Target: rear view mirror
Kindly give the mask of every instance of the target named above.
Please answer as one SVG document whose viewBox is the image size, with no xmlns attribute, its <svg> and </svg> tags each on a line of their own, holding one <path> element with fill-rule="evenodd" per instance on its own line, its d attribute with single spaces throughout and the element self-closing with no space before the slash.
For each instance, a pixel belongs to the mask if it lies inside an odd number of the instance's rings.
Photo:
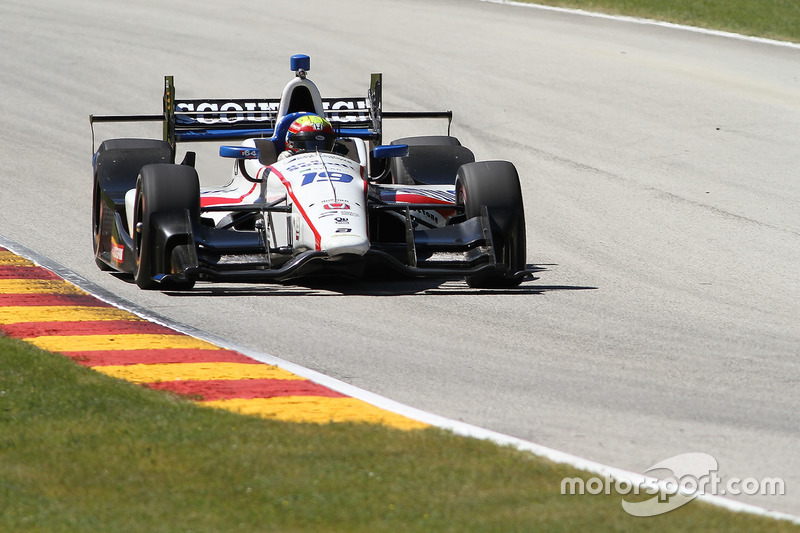
<svg viewBox="0 0 800 533">
<path fill-rule="evenodd" d="M 219 150 L 219 155 L 226 158 L 245 159 L 256 159 L 259 157 L 259 153 L 258 149 L 252 147 L 236 146 L 221 146 Z"/>
<path fill-rule="evenodd" d="M 262 165 L 269 166 L 277 161 L 277 152 L 274 143 L 268 139 L 255 139 L 255 143 L 256 147 L 234 146 L 221 146 L 219 150 L 219 155 L 224 158 L 245 159 L 257 159 Z"/>
<path fill-rule="evenodd" d="M 261 164 L 265 166 L 271 165 L 277 161 L 277 151 L 274 143 L 269 139 L 256 139 L 254 140 L 258 153 L 258 159 Z"/>
</svg>

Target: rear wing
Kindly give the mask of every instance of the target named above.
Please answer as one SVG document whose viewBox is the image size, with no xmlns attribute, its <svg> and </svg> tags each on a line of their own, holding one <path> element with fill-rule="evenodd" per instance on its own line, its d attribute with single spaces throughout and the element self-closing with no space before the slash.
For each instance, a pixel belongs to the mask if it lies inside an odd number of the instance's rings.
<svg viewBox="0 0 800 533">
<path fill-rule="evenodd" d="M 143 115 L 89 115 L 93 146 L 94 147 L 94 124 L 106 122 L 130 122 L 161 121 L 163 125 L 163 140 L 169 143 L 173 150 L 179 142 L 226 141 L 257 137 L 268 138 L 274 136 L 281 99 L 177 99 L 173 76 L 164 76 L 163 114 Z M 374 73 L 371 77 L 370 87 L 366 97 L 323 98 L 322 102 L 326 117 L 342 137 L 356 137 L 371 141 L 378 145 L 382 143 L 382 119 L 401 118 L 405 119 L 422 118 L 447 119 L 449 136 L 452 119 L 452 111 L 432 112 L 387 112 L 382 110 L 382 74 Z"/>
</svg>

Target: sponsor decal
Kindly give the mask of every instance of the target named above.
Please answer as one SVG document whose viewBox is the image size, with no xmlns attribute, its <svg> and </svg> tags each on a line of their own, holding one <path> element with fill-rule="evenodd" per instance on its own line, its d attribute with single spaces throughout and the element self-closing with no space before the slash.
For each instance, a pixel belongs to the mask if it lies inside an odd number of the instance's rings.
<svg viewBox="0 0 800 533">
<path fill-rule="evenodd" d="M 183 118 L 203 124 L 211 125 L 222 123 L 232 124 L 239 122 L 274 122 L 280 103 L 279 99 L 194 99 L 175 102 L 175 111 L 177 115 L 185 114 Z M 362 122 L 369 119 L 367 101 L 362 98 L 336 98 L 332 99 L 323 99 L 323 108 L 326 112 L 326 118 L 332 123 Z"/>
<path fill-rule="evenodd" d="M 346 203 L 342 202 L 330 202 L 332 203 L 327 203 L 323 205 L 323 209 L 328 210 L 350 210 L 350 205 Z"/>
<path fill-rule="evenodd" d="M 316 217 L 319 219 L 334 216 L 340 217 L 359 218 L 361 215 L 358 213 L 350 211 L 332 211 L 328 212 L 324 212 Z"/>
<path fill-rule="evenodd" d="M 114 262 L 119 263 L 123 263 L 124 259 L 124 246 L 119 244 L 112 238 L 111 241 L 111 257 Z"/>
<path fill-rule="evenodd" d="M 301 172 L 307 169 L 340 169 L 344 171 L 354 171 L 355 164 L 349 160 L 330 153 L 330 157 L 326 157 L 324 165 L 320 164 L 319 158 L 316 153 L 304 153 L 295 155 L 290 159 L 286 160 L 285 168 L 287 172 L 292 173 Z"/>
<path fill-rule="evenodd" d="M 354 177 L 348 174 L 337 172 L 311 172 L 305 174 L 301 187 L 316 182 L 328 181 L 332 182 L 349 183 L 353 181 Z"/>
<path fill-rule="evenodd" d="M 202 124 L 234 123 L 243 121 L 254 122 L 267 122 L 272 120 L 278 109 L 279 101 L 254 101 L 232 100 L 192 100 L 175 103 L 176 114 L 180 115 L 182 113 L 199 114 L 192 118 Z"/>
<path fill-rule="evenodd" d="M 422 217 L 426 218 L 435 224 L 439 224 L 443 223 L 443 219 L 434 212 L 430 211 L 415 211 L 411 212 L 417 217 Z"/>
<path fill-rule="evenodd" d="M 347 99 L 327 100 L 323 101 L 323 106 L 327 114 L 327 118 L 332 122 L 351 122 L 367 120 L 368 116 L 367 110 L 368 110 L 367 102 L 365 99 L 353 98 Z"/>
</svg>

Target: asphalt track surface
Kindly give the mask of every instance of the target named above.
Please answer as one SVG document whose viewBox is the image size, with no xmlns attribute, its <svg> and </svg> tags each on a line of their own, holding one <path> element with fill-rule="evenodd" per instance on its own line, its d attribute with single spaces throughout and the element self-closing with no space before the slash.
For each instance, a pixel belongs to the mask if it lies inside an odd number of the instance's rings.
<svg viewBox="0 0 800 533">
<path fill-rule="evenodd" d="M 0 234 L 46 256 L 109 291 L 162 316 L 310 368 L 403 403 L 628 470 L 643 472 L 655 463 L 681 453 L 704 452 L 718 459 L 720 477 L 783 478 L 787 495 L 742 497 L 742 501 L 800 515 L 800 393 L 800 179 L 800 48 L 544 10 L 463 0 L 252 2 L 140 2 L 7 0 L 0 4 L 0 106 Z M 313 58 L 310 76 L 329 97 L 363 94 L 372 72 L 384 72 L 385 110 L 454 110 L 453 132 L 482 159 L 508 159 L 520 169 L 526 208 L 529 264 L 542 268 L 538 279 L 512 291 L 474 291 L 458 280 L 380 283 L 200 285 L 190 293 L 141 292 L 129 280 L 98 271 L 90 257 L 91 139 L 88 114 L 159 113 L 164 74 L 174 75 L 179 95 L 190 97 L 277 96 L 289 77 L 288 56 L 305 52 Z M 441 124 L 398 123 L 386 128 L 388 137 L 442 132 Z M 224 182 L 224 167 L 200 154 L 201 179 L 207 184 Z M 160 132 L 104 125 L 97 139 Z"/>
</svg>

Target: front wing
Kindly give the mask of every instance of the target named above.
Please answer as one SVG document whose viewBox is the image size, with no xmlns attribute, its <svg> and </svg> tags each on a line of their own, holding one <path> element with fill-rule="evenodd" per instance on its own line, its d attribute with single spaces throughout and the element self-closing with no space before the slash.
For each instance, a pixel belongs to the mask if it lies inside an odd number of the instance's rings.
<svg viewBox="0 0 800 533">
<path fill-rule="evenodd" d="M 488 214 L 485 210 L 481 216 L 439 228 L 414 229 L 409 205 L 375 205 L 372 209 L 389 209 L 405 213 L 406 223 L 405 240 L 395 242 L 373 242 L 364 256 L 339 256 L 332 258 L 323 251 L 309 251 L 293 254 L 291 249 L 266 247 L 262 234 L 257 231 L 237 231 L 203 226 L 189 227 L 185 220 L 174 216 L 154 221 L 154 227 L 161 236 L 159 242 L 167 251 L 170 239 L 183 241 L 189 237 L 195 244 L 195 253 L 184 259 L 182 264 L 172 265 L 154 278 L 163 283 L 204 280 L 213 281 L 246 282 L 280 281 L 322 273 L 347 275 L 354 263 L 365 264 L 375 269 L 379 264 L 409 277 L 439 277 L 472 275 L 505 267 L 496 263 Z M 256 208 L 264 211 L 285 210 L 287 207 L 238 206 L 243 213 Z M 168 253 L 162 251 L 161 256 L 166 262 Z M 192 235 L 180 234 L 191 230 Z"/>
</svg>

